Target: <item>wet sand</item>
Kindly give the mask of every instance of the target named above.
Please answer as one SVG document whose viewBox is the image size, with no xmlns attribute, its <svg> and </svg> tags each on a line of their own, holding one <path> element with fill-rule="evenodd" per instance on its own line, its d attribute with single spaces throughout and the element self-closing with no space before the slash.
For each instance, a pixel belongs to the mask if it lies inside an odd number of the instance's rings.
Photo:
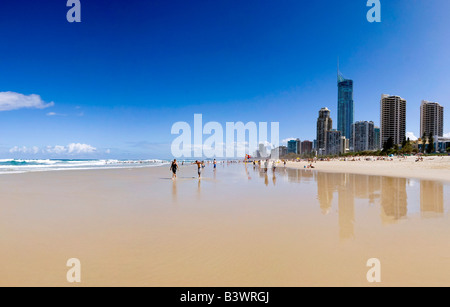
<svg viewBox="0 0 450 307">
<path fill-rule="evenodd" d="M 351 157 L 346 161 L 333 160 L 331 161 L 319 161 L 313 164 L 317 170 L 339 173 L 348 173 L 369 175 L 388 176 L 407 178 L 444 181 L 450 182 L 450 156 L 446 156 L 424 157 L 422 162 L 416 162 L 416 156 L 402 158 L 392 158 L 392 161 L 365 161 L 363 156 L 360 161 L 351 161 Z M 287 167 L 296 168 L 302 169 L 310 163 L 305 162 L 288 162 Z"/>
<path fill-rule="evenodd" d="M 450 190 L 446 183 L 424 180 L 322 172 L 278 168 L 274 175 L 270 169 L 267 176 L 250 166 L 241 165 L 220 166 L 215 175 L 210 165 L 204 170 L 204 180 L 197 180 L 195 167 L 183 166 L 176 182 L 171 182 L 168 167 L 137 169 L 47 172 L 0 176 L 0 286 L 74 286 L 66 281 L 66 261 L 70 258 L 80 258 L 82 269 L 82 286 L 366 286 L 375 286 L 366 280 L 368 258 L 380 258 L 382 269 L 382 286 L 450 286 L 449 202 Z"/>
</svg>

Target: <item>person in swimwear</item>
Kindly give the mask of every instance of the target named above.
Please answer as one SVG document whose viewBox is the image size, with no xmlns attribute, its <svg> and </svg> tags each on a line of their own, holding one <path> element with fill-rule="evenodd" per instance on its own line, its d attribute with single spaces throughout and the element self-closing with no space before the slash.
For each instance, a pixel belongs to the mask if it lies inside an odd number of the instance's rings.
<svg viewBox="0 0 450 307">
<path fill-rule="evenodd" d="M 173 174 L 172 175 L 172 180 L 176 179 L 177 176 L 176 173 L 179 167 L 178 166 L 177 161 L 175 158 L 171 165 L 170 170 L 171 170 Z"/>
<path fill-rule="evenodd" d="M 198 177 L 200 180 L 201 176 L 202 166 L 202 162 L 201 162 L 197 160 L 192 164 L 196 164 L 198 168 Z"/>
</svg>

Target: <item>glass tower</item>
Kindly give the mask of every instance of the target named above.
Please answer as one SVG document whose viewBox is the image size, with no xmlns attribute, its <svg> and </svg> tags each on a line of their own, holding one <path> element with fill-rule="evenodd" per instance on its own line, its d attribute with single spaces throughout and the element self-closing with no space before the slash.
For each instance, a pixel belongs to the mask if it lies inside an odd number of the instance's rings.
<svg viewBox="0 0 450 307">
<path fill-rule="evenodd" d="M 353 88 L 353 80 L 345 79 L 338 71 L 338 115 L 337 130 L 342 132 L 340 133 L 347 138 L 350 138 L 352 134 L 352 125 L 354 121 L 354 111 Z"/>
</svg>

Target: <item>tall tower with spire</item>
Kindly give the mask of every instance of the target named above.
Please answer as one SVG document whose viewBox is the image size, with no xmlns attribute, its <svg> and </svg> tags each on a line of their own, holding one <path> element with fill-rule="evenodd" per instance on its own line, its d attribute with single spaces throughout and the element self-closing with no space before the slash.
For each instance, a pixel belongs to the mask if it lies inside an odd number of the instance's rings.
<svg viewBox="0 0 450 307">
<path fill-rule="evenodd" d="M 354 122 L 354 111 L 353 88 L 353 80 L 347 79 L 344 78 L 339 69 L 339 61 L 338 59 L 337 72 L 338 96 L 338 115 L 337 130 L 341 131 L 342 135 L 349 139 L 350 139 L 352 130 L 352 125 Z"/>
</svg>

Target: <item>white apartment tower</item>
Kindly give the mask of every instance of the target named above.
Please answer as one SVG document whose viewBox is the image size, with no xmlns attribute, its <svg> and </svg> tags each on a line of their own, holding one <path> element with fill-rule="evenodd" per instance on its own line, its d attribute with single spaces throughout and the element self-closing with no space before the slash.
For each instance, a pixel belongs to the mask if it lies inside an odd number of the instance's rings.
<svg viewBox="0 0 450 307">
<path fill-rule="evenodd" d="M 435 102 L 431 102 L 423 100 L 421 104 L 420 111 L 420 134 L 421 138 L 424 134 L 428 137 L 431 132 L 433 137 L 436 136 L 443 137 L 444 113 L 444 108 L 439 103 Z"/>
<path fill-rule="evenodd" d="M 381 98 L 380 106 L 381 112 L 380 118 L 381 124 L 380 130 L 381 138 L 381 146 L 383 146 L 388 139 L 392 137 L 394 144 L 401 144 L 405 140 L 406 128 L 406 100 L 398 96 L 394 96 L 383 94 Z"/>
</svg>

